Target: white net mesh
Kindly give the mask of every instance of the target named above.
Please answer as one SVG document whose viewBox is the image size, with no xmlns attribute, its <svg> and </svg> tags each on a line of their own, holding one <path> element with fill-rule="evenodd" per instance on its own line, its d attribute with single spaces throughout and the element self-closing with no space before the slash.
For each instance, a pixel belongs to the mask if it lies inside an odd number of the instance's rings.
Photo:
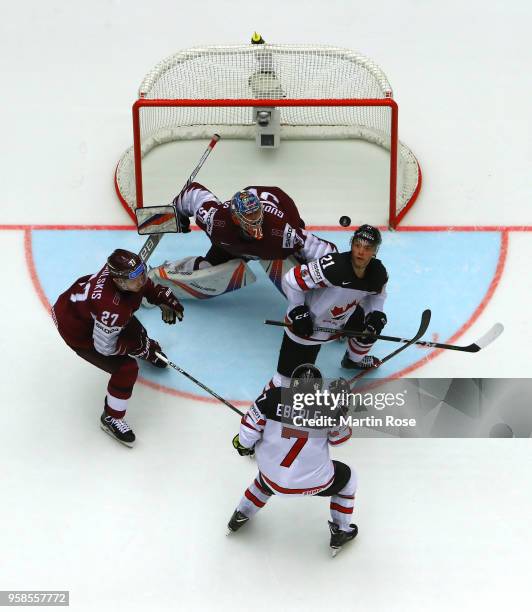
<svg viewBox="0 0 532 612">
<path fill-rule="evenodd" d="M 139 88 L 139 98 L 162 101 L 160 105 L 140 109 L 140 138 L 142 155 L 146 155 L 154 146 L 175 140 L 209 138 L 216 131 L 224 138 L 255 138 L 252 107 L 193 107 L 164 105 L 163 100 L 260 100 L 275 99 L 296 100 L 383 99 L 392 98 L 392 89 L 385 75 L 377 65 L 366 57 L 348 50 L 334 47 L 267 45 L 218 46 L 199 48 L 182 51 L 162 61 L 149 72 Z M 391 136 L 391 113 L 389 107 L 361 106 L 281 106 L 280 111 L 281 139 L 315 139 L 359 138 L 389 149 Z M 398 144 L 398 171 L 402 174 L 398 189 L 396 209 L 400 211 L 410 200 L 418 185 L 418 163 L 406 145 Z M 128 150 L 117 167 L 117 186 L 122 197 L 132 209 L 136 206 L 133 160 L 133 150 Z"/>
</svg>

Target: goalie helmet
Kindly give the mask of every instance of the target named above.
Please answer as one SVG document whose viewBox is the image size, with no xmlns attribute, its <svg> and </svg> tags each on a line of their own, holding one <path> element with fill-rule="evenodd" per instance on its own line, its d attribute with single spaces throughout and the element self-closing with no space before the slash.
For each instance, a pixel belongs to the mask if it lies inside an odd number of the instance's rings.
<svg viewBox="0 0 532 612">
<path fill-rule="evenodd" d="M 382 238 L 379 229 L 373 226 L 366 224 L 359 227 L 354 233 L 351 239 L 351 245 L 355 242 L 359 242 L 363 244 L 371 246 L 375 248 L 375 252 L 377 252 L 382 242 Z"/>
<path fill-rule="evenodd" d="M 290 385 L 290 388 L 295 391 L 305 393 L 310 393 L 323 390 L 323 381 L 321 372 L 314 364 L 303 364 L 296 367 L 292 374 Z"/>
<path fill-rule="evenodd" d="M 262 229 L 263 215 L 263 210 L 261 202 L 257 196 L 250 191 L 243 190 L 236 193 L 232 198 L 230 202 L 230 208 L 233 221 L 242 228 L 245 234 L 254 239 L 262 239 L 263 235 Z"/>
<path fill-rule="evenodd" d="M 112 278 L 124 280 L 134 280 L 146 274 L 146 266 L 140 257 L 136 254 L 130 251 L 123 249 L 117 249 L 107 258 L 107 264 Z"/>
</svg>

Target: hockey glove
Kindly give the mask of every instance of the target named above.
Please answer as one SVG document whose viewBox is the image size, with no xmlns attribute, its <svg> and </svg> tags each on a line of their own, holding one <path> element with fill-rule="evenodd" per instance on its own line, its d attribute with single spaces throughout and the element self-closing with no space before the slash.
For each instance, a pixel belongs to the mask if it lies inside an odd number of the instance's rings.
<svg viewBox="0 0 532 612">
<path fill-rule="evenodd" d="M 374 311 L 366 315 L 364 331 L 365 337 L 358 340 L 362 344 L 373 344 L 376 340 L 378 335 L 379 335 L 386 324 L 387 320 L 385 313 L 378 311 Z"/>
<path fill-rule="evenodd" d="M 365 314 L 363 308 L 359 305 L 357 305 L 355 310 L 350 316 L 343 328 L 347 331 L 354 332 L 358 332 L 362 333 L 365 327 Z"/>
<path fill-rule="evenodd" d="M 239 434 L 238 434 L 236 435 L 235 435 L 232 441 L 233 447 L 236 449 L 240 456 L 253 456 L 255 452 L 253 448 L 247 448 L 240 444 L 239 438 Z"/>
<path fill-rule="evenodd" d="M 162 315 L 162 320 L 167 324 L 175 324 L 177 320 L 181 321 L 183 317 L 182 310 L 179 312 L 168 306 L 164 304 L 161 304 L 160 307 Z"/>
<path fill-rule="evenodd" d="M 294 307 L 288 314 L 291 324 L 291 328 L 294 333 L 299 336 L 306 337 L 311 336 L 313 332 L 313 323 L 309 308 L 305 304 Z"/>
<path fill-rule="evenodd" d="M 182 305 L 180 302 L 170 289 L 160 285 L 156 287 L 156 296 L 157 302 L 162 312 L 162 320 L 168 324 L 175 324 L 177 318 L 180 322 L 183 318 L 183 314 L 184 310 Z"/>
<path fill-rule="evenodd" d="M 178 212 L 179 213 L 176 213 L 177 224 L 177 228 L 179 233 L 189 233 L 191 232 L 190 227 L 190 218 L 183 214 Z"/>
<path fill-rule="evenodd" d="M 129 351 L 129 355 L 145 360 L 149 362 L 156 367 L 163 368 L 167 367 L 167 364 L 160 360 L 155 353 L 157 352 L 164 355 L 158 342 L 149 338 L 146 333 L 140 346 L 136 349 Z"/>
<path fill-rule="evenodd" d="M 149 362 L 156 367 L 163 369 L 167 367 L 166 363 L 158 358 L 155 354 L 156 352 L 166 357 L 161 348 L 160 344 L 156 341 L 148 338 L 149 344 L 147 357 L 145 359 Z"/>
<path fill-rule="evenodd" d="M 131 355 L 136 356 L 142 353 L 146 350 L 147 340 L 148 338 L 146 329 L 144 327 L 136 317 L 132 317 L 132 318 L 123 329 L 120 334 L 117 341 L 115 354 L 120 355 Z"/>
</svg>

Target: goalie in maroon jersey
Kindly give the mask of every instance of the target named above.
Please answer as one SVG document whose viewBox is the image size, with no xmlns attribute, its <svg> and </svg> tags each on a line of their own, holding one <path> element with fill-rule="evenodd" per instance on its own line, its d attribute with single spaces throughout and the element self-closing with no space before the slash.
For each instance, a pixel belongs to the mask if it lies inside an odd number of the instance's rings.
<svg viewBox="0 0 532 612">
<path fill-rule="evenodd" d="M 156 356 L 157 352 L 163 354 L 159 344 L 148 336 L 147 331 L 133 314 L 139 307 L 143 297 L 161 308 L 163 321 L 170 325 L 183 318 L 183 307 L 170 289 L 154 283 L 147 278 L 146 267 L 137 254 L 118 248 L 109 257 L 103 268 L 95 274 L 83 276 L 75 281 L 72 286 L 59 296 L 52 309 L 52 315 L 59 332 L 66 344 L 83 359 L 110 374 L 101 422 L 102 429 L 127 446 L 133 446 L 135 435 L 124 419 L 128 401 L 131 396 L 138 372 L 137 358 L 143 359 L 157 367 L 163 368 L 167 365 Z"/>
<path fill-rule="evenodd" d="M 182 234 L 190 231 L 190 217 L 194 218 L 197 224 L 209 237 L 212 245 L 205 256 L 195 256 L 163 264 L 149 272 L 149 278 L 175 290 L 179 297 L 206 298 L 235 290 L 254 281 L 256 276 L 244 264 L 249 260 L 260 260 L 270 278 L 281 292 L 281 278 L 286 271 L 298 263 L 303 263 L 337 251 L 335 245 L 314 235 L 306 230 L 293 199 L 278 187 L 250 186 L 236 193 L 230 200 L 223 202 L 201 184 L 194 182 L 173 200 Z"/>
</svg>

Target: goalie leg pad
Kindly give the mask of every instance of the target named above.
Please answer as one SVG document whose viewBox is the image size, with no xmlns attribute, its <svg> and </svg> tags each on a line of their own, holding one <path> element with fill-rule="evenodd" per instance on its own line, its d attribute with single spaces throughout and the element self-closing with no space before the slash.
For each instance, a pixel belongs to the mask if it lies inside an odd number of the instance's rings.
<svg viewBox="0 0 532 612">
<path fill-rule="evenodd" d="M 256 276 L 242 259 L 233 259 L 220 265 L 203 267 L 197 270 L 193 270 L 196 257 L 188 257 L 180 261 L 167 263 L 151 270 L 148 275 L 155 283 L 170 287 L 176 296 L 180 299 L 206 299 L 237 290 L 256 281 Z"/>
<path fill-rule="evenodd" d="M 299 264 L 296 258 L 291 255 L 283 260 L 279 259 L 275 260 L 260 260 L 261 265 L 271 281 L 283 296 L 286 297 L 282 289 L 282 278 L 288 271 Z"/>
</svg>

